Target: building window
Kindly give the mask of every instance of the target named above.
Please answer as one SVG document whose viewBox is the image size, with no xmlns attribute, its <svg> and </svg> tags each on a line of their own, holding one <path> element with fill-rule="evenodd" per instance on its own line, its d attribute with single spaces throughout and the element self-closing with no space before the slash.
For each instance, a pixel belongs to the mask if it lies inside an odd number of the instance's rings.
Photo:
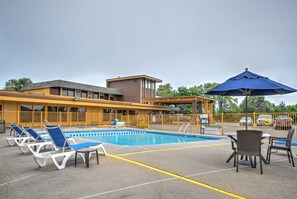
<svg viewBox="0 0 297 199">
<path fill-rule="evenodd" d="M 32 122 L 32 118 L 33 106 L 31 105 L 21 105 L 20 121 L 23 122 Z"/>
<path fill-rule="evenodd" d="M 76 90 L 76 97 L 81 97 L 81 90 Z"/>
<path fill-rule="evenodd" d="M 93 98 L 96 99 L 100 98 L 99 97 L 99 94 L 96 92 L 93 93 Z"/>
<path fill-rule="evenodd" d="M 50 94 L 53 95 L 60 95 L 60 88 L 58 87 L 51 87 L 50 90 Z"/>
<path fill-rule="evenodd" d="M 33 108 L 34 114 L 33 112 L 34 122 L 41 122 L 45 115 L 44 116 L 45 112 L 45 106 L 41 106 L 37 105 L 35 106 L 34 104 Z"/>
<path fill-rule="evenodd" d="M 90 98 L 94 98 L 94 92 L 90 91 L 89 90 L 88 97 Z"/>
<path fill-rule="evenodd" d="M 58 114 L 57 110 L 58 110 L 56 106 L 48 106 L 47 109 L 47 117 L 49 122 L 58 122 Z"/>
<path fill-rule="evenodd" d="M 109 99 L 109 95 L 105 93 L 100 93 L 100 99 L 110 100 Z"/>
<path fill-rule="evenodd" d="M 81 94 L 82 99 L 83 98 L 87 98 L 87 91 L 82 91 Z"/>
<path fill-rule="evenodd" d="M 78 109 L 79 115 L 78 120 L 81 122 L 85 122 L 86 118 L 86 108 L 80 108 Z"/>
<path fill-rule="evenodd" d="M 85 122 L 86 120 L 86 108 L 81 108 L 71 107 L 70 111 L 71 113 L 71 121 L 74 122 Z"/>
<path fill-rule="evenodd" d="M 63 122 L 67 122 L 67 114 L 68 108 L 66 107 L 58 107 L 58 111 L 59 115 L 58 114 L 59 121 Z"/>
<path fill-rule="evenodd" d="M 151 89 L 154 90 L 155 90 L 155 81 L 152 81 L 151 84 Z"/>
<path fill-rule="evenodd" d="M 69 96 L 74 97 L 74 90 L 68 89 L 63 88 L 62 91 L 62 96 Z"/>
<path fill-rule="evenodd" d="M 114 95 L 112 94 L 110 94 L 110 100 L 114 100 Z"/>
<path fill-rule="evenodd" d="M 68 96 L 74 97 L 74 90 L 68 90 Z"/>
</svg>

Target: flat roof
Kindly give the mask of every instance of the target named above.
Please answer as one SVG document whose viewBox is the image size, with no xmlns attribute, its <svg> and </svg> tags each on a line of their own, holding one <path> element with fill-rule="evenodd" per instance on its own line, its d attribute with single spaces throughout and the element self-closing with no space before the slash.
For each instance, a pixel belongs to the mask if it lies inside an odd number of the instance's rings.
<svg viewBox="0 0 297 199">
<path fill-rule="evenodd" d="M 106 82 L 122 81 L 126 80 L 137 79 L 144 79 L 156 81 L 157 83 L 161 83 L 162 81 L 162 80 L 157 78 L 146 75 L 137 75 L 133 76 L 129 76 L 123 77 L 118 76 L 117 78 L 106 79 Z"/>
<path fill-rule="evenodd" d="M 119 95 L 123 95 L 123 93 L 121 90 L 114 88 L 109 88 L 91 85 L 74 82 L 62 80 L 51 80 L 53 81 L 49 81 L 34 83 L 30 84 L 22 88 L 21 91 L 26 91 L 39 89 L 55 87 L 69 88 L 70 89 L 83 90 L 97 92 L 110 94 Z"/>
</svg>

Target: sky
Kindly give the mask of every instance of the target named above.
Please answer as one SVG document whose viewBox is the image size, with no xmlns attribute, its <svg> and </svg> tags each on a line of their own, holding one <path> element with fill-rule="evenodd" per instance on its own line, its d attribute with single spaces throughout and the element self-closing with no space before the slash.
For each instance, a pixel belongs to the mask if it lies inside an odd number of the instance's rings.
<svg viewBox="0 0 297 199">
<path fill-rule="evenodd" d="M 220 83 L 242 72 L 247 68 L 251 71 L 297 89 L 296 75 L 297 71 L 297 0 L 162 0 L 14 0 L 0 0 L 0 88 L 3 88 L 7 80 L 25 77 L 29 78 L 34 82 L 46 81 L 59 79 L 106 87 L 106 79 L 111 78 L 135 75 L 149 75 L 163 80 L 163 84 L 169 83 L 176 89 L 181 86 L 190 87 L 210 82 Z M 277 105 L 282 101 L 288 105 L 297 104 L 297 93 L 267 97 L 266 98 Z"/>
</svg>

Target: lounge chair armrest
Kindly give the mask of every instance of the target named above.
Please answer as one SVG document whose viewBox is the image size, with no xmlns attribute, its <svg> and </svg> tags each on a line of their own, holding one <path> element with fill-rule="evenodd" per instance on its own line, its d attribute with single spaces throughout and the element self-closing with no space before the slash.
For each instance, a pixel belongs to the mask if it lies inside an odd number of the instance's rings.
<svg viewBox="0 0 297 199">
<path fill-rule="evenodd" d="M 69 143 L 70 144 L 76 144 L 76 140 L 75 142 L 74 138 L 67 138 L 67 140 Z"/>
<path fill-rule="evenodd" d="M 28 147 L 29 149 L 33 154 L 40 153 L 40 151 L 43 147 L 47 146 L 51 146 L 54 147 L 52 143 L 53 142 L 42 142 L 38 143 L 28 144 Z M 55 147 L 54 150 L 56 150 Z"/>
</svg>

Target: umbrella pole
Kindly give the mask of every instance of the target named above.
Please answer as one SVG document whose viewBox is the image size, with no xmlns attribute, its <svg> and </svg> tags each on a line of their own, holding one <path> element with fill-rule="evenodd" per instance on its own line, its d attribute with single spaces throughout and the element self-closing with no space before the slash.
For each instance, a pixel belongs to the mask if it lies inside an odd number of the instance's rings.
<svg viewBox="0 0 297 199">
<path fill-rule="evenodd" d="M 246 114 L 245 113 L 246 120 L 246 131 L 248 127 L 248 123 L 247 112 L 247 103 L 248 105 L 247 100 L 247 94 L 245 99 L 246 101 L 245 102 L 245 106 L 246 112 L 245 110 Z"/>
</svg>

